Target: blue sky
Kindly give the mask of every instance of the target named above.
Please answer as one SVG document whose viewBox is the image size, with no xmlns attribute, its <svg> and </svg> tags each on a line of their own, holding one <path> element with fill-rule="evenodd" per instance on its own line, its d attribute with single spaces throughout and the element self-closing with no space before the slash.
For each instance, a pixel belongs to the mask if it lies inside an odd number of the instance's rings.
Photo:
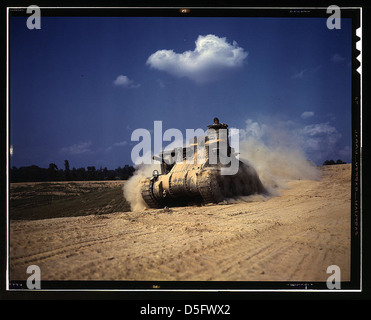
<svg viewBox="0 0 371 320">
<path fill-rule="evenodd" d="M 91 166 L 113 168 L 132 163 L 130 153 L 136 142 L 131 142 L 131 132 L 138 128 L 153 129 L 154 120 L 163 120 L 163 131 L 169 128 L 177 128 L 185 134 L 186 129 L 206 128 L 216 115 L 223 122 L 246 133 L 252 133 L 252 125 L 271 128 L 278 126 L 296 138 L 309 159 L 320 165 L 327 159 L 351 161 L 351 19 L 341 19 L 341 29 L 327 29 L 325 18 L 230 18 L 46 17 L 41 16 L 41 30 L 28 30 L 25 17 L 12 17 L 10 21 L 10 142 L 13 148 L 11 166 L 37 165 L 45 168 L 52 162 L 62 169 L 64 160 L 69 160 L 70 166 L 75 168 Z M 263 138 L 270 142 L 268 130 Z"/>
</svg>

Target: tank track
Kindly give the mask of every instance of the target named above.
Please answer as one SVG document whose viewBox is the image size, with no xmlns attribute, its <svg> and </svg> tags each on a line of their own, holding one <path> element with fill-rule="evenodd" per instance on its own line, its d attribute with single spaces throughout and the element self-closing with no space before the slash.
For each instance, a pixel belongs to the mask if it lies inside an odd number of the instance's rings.
<svg viewBox="0 0 371 320">
<path fill-rule="evenodd" d="M 197 183 L 198 185 L 198 189 L 201 195 L 204 202 L 207 203 L 217 203 L 223 200 L 223 196 L 221 190 L 219 179 L 215 176 L 211 175 L 209 175 L 205 177 L 199 176 Z"/>
<path fill-rule="evenodd" d="M 161 208 L 163 207 L 155 198 L 153 194 L 152 189 L 153 183 L 151 182 L 142 187 L 141 193 L 143 199 L 149 207 L 150 208 Z"/>
</svg>

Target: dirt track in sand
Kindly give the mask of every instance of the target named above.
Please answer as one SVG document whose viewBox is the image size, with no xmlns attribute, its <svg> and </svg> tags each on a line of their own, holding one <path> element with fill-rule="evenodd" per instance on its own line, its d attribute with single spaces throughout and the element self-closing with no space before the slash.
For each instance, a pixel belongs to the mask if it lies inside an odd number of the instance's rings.
<svg viewBox="0 0 371 320">
<path fill-rule="evenodd" d="M 110 214 L 38 220 L 19 220 L 10 222 L 10 280 L 22 280 L 27 279 L 26 268 L 34 263 L 40 267 L 42 280 L 115 280 L 232 281 L 324 281 L 330 276 L 326 272 L 328 265 L 340 266 L 342 281 L 350 280 L 350 188 L 351 164 L 321 167 L 322 177 L 320 181 L 304 180 L 291 181 L 281 195 L 264 201 L 231 203 L 227 204 L 114 213 Z"/>
</svg>

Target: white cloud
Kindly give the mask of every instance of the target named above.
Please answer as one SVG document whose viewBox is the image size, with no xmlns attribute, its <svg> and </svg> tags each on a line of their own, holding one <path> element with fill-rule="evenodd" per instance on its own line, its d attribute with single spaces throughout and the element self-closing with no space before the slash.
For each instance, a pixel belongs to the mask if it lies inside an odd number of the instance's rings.
<svg viewBox="0 0 371 320">
<path fill-rule="evenodd" d="M 158 79 L 157 81 L 160 88 L 165 88 L 166 86 L 166 85 L 162 80 Z"/>
<path fill-rule="evenodd" d="M 314 112 L 310 111 L 306 111 L 302 113 L 301 116 L 302 119 L 307 119 L 313 116 L 314 116 Z"/>
<path fill-rule="evenodd" d="M 243 48 L 239 47 L 236 41 L 231 44 L 227 42 L 226 38 L 222 38 L 210 34 L 205 36 L 199 36 L 195 42 L 195 49 L 192 51 L 186 51 L 182 53 L 176 53 L 172 50 L 160 50 L 154 53 L 148 58 L 147 63 L 151 68 L 167 72 L 172 75 L 178 77 L 186 77 L 200 83 L 214 80 L 220 77 L 223 72 L 237 68 L 242 67 L 245 59 L 248 54 Z"/>
<path fill-rule="evenodd" d="M 106 147 L 106 152 L 112 151 L 111 150 L 115 147 L 123 147 L 129 144 L 128 143 L 127 141 L 123 141 L 119 142 L 113 143 L 113 145 L 108 147 L 107 149 Z"/>
<path fill-rule="evenodd" d="M 116 146 L 125 146 L 129 143 L 126 141 L 120 141 L 122 142 L 117 142 L 112 145 Z"/>
<path fill-rule="evenodd" d="M 250 119 L 249 119 L 247 120 L 246 121 L 246 128 L 242 130 L 241 129 L 241 134 L 245 136 L 251 136 L 255 138 L 260 139 L 264 134 L 266 130 L 266 125 L 264 124 L 260 124 L 257 122 Z"/>
<path fill-rule="evenodd" d="M 329 124 L 327 121 L 326 123 L 322 123 L 309 125 L 305 126 L 302 130 L 303 133 L 309 136 L 329 135 L 337 134 L 338 133 L 336 128 L 330 125 Z"/>
<path fill-rule="evenodd" d="M 61 151 L 61 153 L 69 154 L 74 155 L 82 154 L 86 153 L 90 153 L 92 152 L 90 148 L 92 144 L 91 141 L 87 141 L 89 142 L 83 142 L 71 145 L 72 146 L 62 148 Z"/>
<path fill-rule="evenodd" d="M 327 118 L 331 121 L 335 121 L 336 119 L 336 115 L 335 115 L 332 113 L 328 113 L 324 116 Z"/>
<path fill-rule="evenodd" d="M 317 152 L 323 156 L 326 155 L 332 155 L 337 152 L 337 144 L 341 136 L 337 129 L 327 122 L 323 123 L 309 125 L 300 130 L 300 134 L 302 138 L 303 142 L 303 146 L 306 151 L 311 152 Z"/>
<path fill-rule="evenodd" d="M 332 54 L 331 61 L 335 63 L 336 63 L 344 61 L 345 59 L 344 57 L 337 53 L 336 52 L 333 56 Z"/>
<path fill-rule="evenodd" d="M 140 84 L 135 83 L 135 82 L 127 77 L 128 76 L 123 75 L 119 75 L 113 82 L 114 85 L 120 87 L 122 87 L 128 89 L 134 89 L 140 87 Z"/>
<path fill-rule="evenodd" d="M 307 69 L 304 69 L 292 75 L 292 78 L 295 79 L 300 79 L 304 77 L 304 73 L 308 71 Z"/>
<path fill-rule="evenodd" d="M 342 136 L 340 132 L 332 125 L 328 122 L 320 123 L 316 123 L 300 127 L 300 123 L 289 121 L 283 121 L 273 118 L 267 118 L 262 122 L 249 119 L 246 122 L 246 127 L 240 130 L 240 141 L 252 139 L 263 142 L 265 146 L 275 149 L 290 150 L 302 150 L 307 158 L 318 164 L 322 164 L 327 159 L 335 159 L 335 161 L 340 158 L 344 161 L 349 161 L 350 148 L 346 146 L 341 146 L 340 140 Z"/>
</svg>

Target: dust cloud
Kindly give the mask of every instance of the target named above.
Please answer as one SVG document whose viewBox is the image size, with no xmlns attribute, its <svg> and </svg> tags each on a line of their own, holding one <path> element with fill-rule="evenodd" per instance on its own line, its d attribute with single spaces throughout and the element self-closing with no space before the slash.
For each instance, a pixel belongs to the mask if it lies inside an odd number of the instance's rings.
<svg viewBox="0 0 371 320">
<path fill-rule="evenodd" d="M 275 129 L 271 125 L 267 131 L 267 126 L 248 120 L 246 130 L 240 130 L 239 155 L 239 160 L 245 163 L 246 167 L 240 168 L 238 178 L 242 183 L 243 187 L 249 196 L 228 197 L 228 203 L 241 200 L 249 202 L 256 201 L 264 201 L 272 197 L 279 196 L 283 190 L 288 188 L 287 182 L 294 180 L 320 180 L 320 172 L 314 163 L 309 160 L 291 133 L 287 131 L 282 130 L 282 126 Z M 146 177 L 151 177 L 154 169 L 160 170 L 158 163 L 151 165 L 144 165 L 137 167 L 135 173 L 125 184 L 123 188 L 123 193 L 125 198 L 130 204 L 132 211 L 144 210 L 147 206 L 141 196 L 141 188 Z"/>
<path fill-rule="evenodd" d="M 240 142 L 240 159 L 241 161 L 250 163 L 255 169 L 263 185 L 271 196 L 275 196 L 279 195 L 281 190 L 287 189 L 287 182 L 293 180 L 320 180 L 320 173 L 316 166 L 309 160 L 307 158 L 304 152 L 298 147 L 275 144 L 277 145 L 267 145 L 262 140 L 251 137 Z"/>
<path fill-rule="evenodd" d="M 132 211 L 140 211 L 148 208 L 141 195 L 141 189 L 145 179 L 152 176 L 152 172 L 156 169 L 160 172 L 160 165 L 156 164 L 144 164 L 137 167 L 135 171 L 133 176 L 124 184 L 123 189 L 123 193 L 124 197 L 129 203 Z"/>
</svg>

